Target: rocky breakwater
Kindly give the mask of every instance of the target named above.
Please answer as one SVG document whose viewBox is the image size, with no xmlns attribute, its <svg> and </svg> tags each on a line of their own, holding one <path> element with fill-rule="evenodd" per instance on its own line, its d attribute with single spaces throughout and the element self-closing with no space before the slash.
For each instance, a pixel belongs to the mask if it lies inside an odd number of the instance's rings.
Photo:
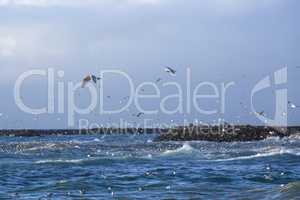
<svg viewBox="0 0 300 200">
<path fill-rule="evenodd" d="M 190 125 L 192 126 L 179 127 L 171 129 L 167 132 L 161 134 L 155 138 L 155 141 L 205 141 L 220 142 L 253 141 L 263 140 L 269 137 L 279 137 L 281 138 L 290 136 L 294 134 L 300 133 L 300 126 L 288 127 L 278 127 L 262 126 L 240 125 L 236 126 L 224 127 L 220 128 L 219 126 L 196 126 Z"/>
</svg>

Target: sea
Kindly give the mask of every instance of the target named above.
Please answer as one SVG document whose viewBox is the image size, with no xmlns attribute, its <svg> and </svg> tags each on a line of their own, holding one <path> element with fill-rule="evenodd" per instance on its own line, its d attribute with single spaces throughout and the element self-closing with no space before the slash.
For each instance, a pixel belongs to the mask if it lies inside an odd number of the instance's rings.
<svg viewBox="0 0 300 200">
<path fill-rule="evenodd" d="M 155 142 L 156 134 L 138 135 L 117 134 L 115 135 L 87 135 L 65 136 L 25 137 L 0 137 L 0 199 L 122 199 L 126 200 L 139 199 L 143 200 L 150 199 L 234 199 L 247 200 L 266 199 L 300 199 L 300 136 L 296 135 L 288 138 L 269 138 L 263 141 L 247 142 L 220 143 L 199 141 L 189 142 Z"/>
</svg>

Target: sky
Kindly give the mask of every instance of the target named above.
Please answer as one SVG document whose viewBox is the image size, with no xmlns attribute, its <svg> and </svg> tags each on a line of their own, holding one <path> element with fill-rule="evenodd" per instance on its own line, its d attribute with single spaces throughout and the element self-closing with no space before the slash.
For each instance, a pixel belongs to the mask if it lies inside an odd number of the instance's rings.
<svg viewBox="0 0 300 200">
<path fill-rule="evenodd" d="M 298 23 L 300 1 L 294 0 L 167 0 L 0 0 L 0 128 L 71 128 L 68 123 L 68 112 L 58 113 L 56 104 L 54 113 L 34 116 L 23 112 L 14 100 L 14 88 L 17 80 L 23 73 L 33 69 L 46 70 L 51 67 L 55 72 L 55 99 L 57 99 L 57 82 L 64 82 L 67 97 L 67 81 L 79 82 L 88 74 L 100 74 L 102 70 L 120 70 L 129 75 L 134 83 L 135 87 L 144 82 L 155 82 L 159 77 L 163 80 L 158 85 L 161 92 L 161 99 L 145 100 L 141 103 L 146 108 L 158 108 L 164 96 L 176 93 L 176 88 L 162 85 L 166 82 L 174 82 L 180 84 L 185 94 L 187 82 L 187 68 L 191 71 L 190 83 L 194 89 L 199 83 L 210 82 L 217 86 L 220 91 L 222 83 L 235 83 L 226 93 L 225 112 L 221 114 L 201 114 L 192 107 L 191 112 L 184 111 L 171 114 L 160 112 L 143 116 L 158 122 L 174 122 L 180 124 L 184 118 L 191 122 L 195 119 L 205 122 L 212 122 L 220 118 L 233 123 L 260 124 L 260 120 L 250 113 L 251 91 L 257 82 L 287 65 L 288 69 L 288 82 L 285 86 L 288 90 L 288 100 L 300 105 L 300 98 L 298 91 L 300 68 L 299 46 L 300 42 L 300 29 Z M 25 104 L 37 108 L 47 105 L 47 82 L 45 77 L 32 77 L 23 83 L 21 93 Z M 104 101 L 110 109 L 121 104 L 120 100 L 129 93 L 127 80 L 120 76 L 111 74 L 103 79 L 103 85 L 98 87 L 105 88 L 105 96 L 112 96 Z M 139 111 L 133 104 L 128 110 L 118 114 L 103 114 L 93 113 L 75 116 L 75 128 L 79 119 L 87 119 L 92 123 L 104 124 L 125 119 L 131 122 L 141 122 L 142 119 L 131 116 Z M 254 103 L 259 111 L 263 110 L 271 119 L 274 112 L 274 87 L 257 94 Z M 87 107 L 89 100 L 88 89 L 79 89 L 75 97 L 78 107 Z M 288 110 L 288 122 L 292 125 L 300 125 L 299 109 Z M 207 99 L 200 103 L 207 110 L 219 108 L 221 100 Z M 176 76 L 172 77 L 163 70 L 166 65 L 177 70 Z M 170 109 L 178 104 L 174 98 L 167 103 Z M 200 92 L 207 94 L 212 91 L 204 87 Z M 57 71 L 64 71 L 64 77 L 57 77 Z M 154 90 L 150 87 L 143 92 L 153 94 Z M 184 99 L 184 105 L 189 100 Z M 63 105 L 68 106 L 67 100 Z"/>
</svg>

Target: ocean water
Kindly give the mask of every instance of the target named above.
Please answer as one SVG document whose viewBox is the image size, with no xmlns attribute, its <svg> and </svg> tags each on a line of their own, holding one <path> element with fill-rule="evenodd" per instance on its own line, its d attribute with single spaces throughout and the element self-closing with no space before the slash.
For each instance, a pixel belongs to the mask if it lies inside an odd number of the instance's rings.
<svg viewBox="0 0 300 200">
<path fill-rule="evenodd" d="M 153 142 L 154 135 L 114 135 L 98 136 L 92 135 L 90 136 L 55 136 L 24 138 L 0 137 L 0 199 L 144 199 L 263 199 L 300 199 L 300 135 L 284 139 L 272 138 L 258 142 L 236 143 L 188 142 Z"/>
</svg>

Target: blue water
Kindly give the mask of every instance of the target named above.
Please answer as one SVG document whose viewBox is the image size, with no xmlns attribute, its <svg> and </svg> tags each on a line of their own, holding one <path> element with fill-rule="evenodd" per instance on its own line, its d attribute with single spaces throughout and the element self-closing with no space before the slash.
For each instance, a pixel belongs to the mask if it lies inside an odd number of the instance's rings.
<svg viewBox="0 0 300 200">
<path fill-rule="evenodd" d="M 287 138 L 282 140 L 273 138 L 258 142 L 238 143 L 184 142 L 153 142 L 154 135 L 112 135 L 108 136 L 57 136 L 24 138 L 0 137 L 0 199 L 152 199 L 300 199 L 300 137 Z"/>
</svg>

